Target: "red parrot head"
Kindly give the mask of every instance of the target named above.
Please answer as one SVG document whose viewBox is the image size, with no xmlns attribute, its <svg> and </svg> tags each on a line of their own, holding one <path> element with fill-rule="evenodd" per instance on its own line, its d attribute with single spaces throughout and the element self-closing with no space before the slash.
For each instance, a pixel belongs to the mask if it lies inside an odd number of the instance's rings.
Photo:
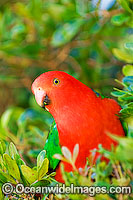
<svg viewBox="0 0 133 200">
<path fill-rule="evenodd" d="M 49 111 L 52 114 L 59 110 L 59 109 L 70 105 L 77 104 L 79 107 L 83 101 L 85 96 L 89 91 L 89 96 L 90 94 L 91 98 L 95 95 L 92 90 L 82 83 L 70 75 L 64 72 L 60 71 L 50 71 L 40 75 L 40 76 L 36 78 L 32 85 L 32 91 L 38 104 L 42 107 Z"/>
<path fill-rule="evenodd" d="M 72 77 L 66 73 L 64 72 L 55 71 L 51 71 L 42 74 L 38 77 L 35 80 L 32 85 L 32 91 L 35 96 L 35 98 L 37 102 L 40 106 L 45 108 L 49 110 L 51 107 L 51 109 L 57 106 L 55 105 L 59 103 L 61 103 L 61 99 L 63 98 L 65 92 L 65 97 L 69 95 L 71 89 L 74 85 L 73 86 L 74 81 L 72 81 Z M 67 90 L 67 95 L 66 93 Z"/>
</svg>

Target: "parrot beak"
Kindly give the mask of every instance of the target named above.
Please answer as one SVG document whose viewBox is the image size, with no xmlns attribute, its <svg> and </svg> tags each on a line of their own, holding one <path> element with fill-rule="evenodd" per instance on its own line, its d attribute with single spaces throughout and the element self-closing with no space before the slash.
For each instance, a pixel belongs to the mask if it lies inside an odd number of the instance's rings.
<svg viewBox="0 0 133 200">
<path fill-rule="evenodd" d="M 33 89 L 32 87 L 32 91 L 35 96 L 36 101 L 40 107 L 41 106 L 43 108 L 45 108 L 45 106 L 50 104 L 50 100 L 48 96 L 44 90 L 40 87 L 37 88 L 33 90 Z"/>
<path fill-rule="evenodd" d="M 35 97 L 36 101 L 39 106 L 44 107 L 44 101 L 47 95 L 46 96 L 46 92 L 41 88 L 39 87 L 35 89 L 34 92 Z"/>
</svg>

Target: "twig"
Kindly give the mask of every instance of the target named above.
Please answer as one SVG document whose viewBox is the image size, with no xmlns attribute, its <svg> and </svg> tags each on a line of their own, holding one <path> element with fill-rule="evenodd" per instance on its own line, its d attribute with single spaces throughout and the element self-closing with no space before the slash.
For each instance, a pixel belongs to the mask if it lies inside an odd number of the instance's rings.
<svg viewBox="0 0 133 200">
<path fill-rule="evenodd" d="M 115 173 L 117 179 L 121 179 L 120 178 L 118 171 L 118 170 L 115 164 L 113 164 L 113 166 Z"/>
</svg>

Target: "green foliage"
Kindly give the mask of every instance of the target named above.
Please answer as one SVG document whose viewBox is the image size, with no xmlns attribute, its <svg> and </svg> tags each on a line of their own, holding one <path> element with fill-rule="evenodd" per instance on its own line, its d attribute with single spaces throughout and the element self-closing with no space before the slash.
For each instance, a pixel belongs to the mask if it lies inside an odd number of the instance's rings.
<svg viewBox="0 0 133 200">
<path fill-rule="evenodd" d="M 44 150 L 40 152 L 40 153 L 37 157 L 37 166 L 34 166 L 34 168 L 31 168 L 25 164 L 23 160 L 21 158 L 14 144 L 12 143 L 11 143 L 8 145 L 7 152 L 1 153 L 0 158 L 0 186 L 1 186 L 5 183 L 10 182 L 13 186 L 19 184 L 17 183 L 21 183 L 26 186 L 30 186 L 30 185 L 34 186 L 41 183 L 42 186 L 53 184 L 55 183 L 54 178 L 53 180 L 54 173 L 52 173 L 47 176 L 49 162 L 47 158 L 45 158 L 46 153 Z M 2 140 L 1 143 L 4 149 L 5 145 L 5 144 Z M 15 192 L 11 195 L 15 197 L 16 193 Z M 1 192 L 0 191 L 0 195 L 2 195 L 2 198 L 0 199 L 3 199 L 3 196 Z"/>
<path fill-rule="evenodd" d="M 0 3 L 0 61 L 1 59 L 0 66 L 1 70 L 0 77 L 0 97 L 1 113 L 6 109 L 8 105 L 16 105 L 20 107 L 26 108 L 30 106 L 30 92 L 29 92 L 31 83 L 35 77 L 44 72 L 50 70 L 64 70 L 80 79 L 81 81 L 106 95 L 108 95 L 112 89 L 112 78 L 116 76 L 121 70 L 121 66 L 124 65 L 115 58 L 117 58 L 125 62 L 132 63 L 133 52 L 132 39 L 133 15 L 131 1 L 121 0 L 115 3 L 110 10 L 100 11 L 93 7 L 91 1 L 59 0 L 47 1 L 43 0 L 15 1 L 9 1 L 7 0 L 4 6 L 4 1 Z M 10 101 L 8 95 L 10 93 Z"/>
<path fill-rule="evenodd" d="M 52 123 L 53 119 L 49 117 L 50 115 L 42 110 L 32 109 L 34 108 L 27 109 L 25 110 L 19 107 L 12 107 L 8 109 L 2 114 L 0 121 L 0 138 L 1 138 L 7 141 L 13 141 L 17 147 L 21 149 L 21 153 L 24 158 L 29 165 L 33 166 L 35 161 L 35 159 L 39 152 L 43 149 L 48 133 L 50 124 Z M 17 159 L 18 159 L 18 163 L 19 161 L 19 157 L 17 158 L 17 154 L 15 153 L 15 149 L 12 148 L 13 153 L 9 148 L 10 157 L 14 155 L 13 159 Z M 0 152 L 3 152 L 5 148 L 6 147 L 2 146 L 1 145 Z"/>
<path fill-rule="evenodd" d="M 118 98 L 118 102 L 119 101 L 122 108 L 120 112 L 120 117 L 126 122 L 128 129 L 127 134 L 129 135 L 127 136 L 133 137 L 133 65 L 125 65 L 123 68 L 123 72 L 125 76 L 122 81 L 123 82 L 119 82 L 117 79 L 116 81 L 121 84 L 121 85 L 125 88 L 122 90 L 115 88 L 114 87 L 115 91 L 111 93 L 113 94 L 112 95 Z"/>
<path fill-rule="evenodd" d="M 9 182 L 14 185 L 20 182 L 27 186 L 42 186 L 55 185 L 56 183 L 53 178 L 56 173 L 50 173 L 49 167 L 55 169 L 59 161 L 62 160 L 69 162 L 74 169 L 74 173 L 67 173 L 62 169 L 66 185 L 73 183 L 80 186 L 86 185 L 91 186 L 100 186 L 104 185 L 108 187 L 112 185 L 132 185 L 133 155 L 132 149 L 133 143 L 133 75 L 133 11 L 132 0 L 117 0 L 109 10 L 99 10 L 100 1 L 99 0 L 95 8 L 90 1 L 80 0 L 54 0 L 50 1 L 42 0 L 16 1 L 18 0 L 4 1 L 0 1 L 0 140 L 0 199 L 35 199 L 40 197 L 29 197 L 22 195 L 12 194 L 12 196 L 4 196 L 1 190 L 2 183 Z M 48 132 L 53 120 L 50 114 L 38 107 L 31 93 L 31 83 L 38 75 L 49 70 L 62 70 L 67 72 L 98 92 L 106 96 L 111 93 L 117 99 L 122 108 L 120 112 L 120 117 L 126 133 L 126 138 L 118 138 L 111 135 L 119 144 L 116 150 L 108 151 L 99 146 L 99 153 L 109 159 L 108 165 L 99 157 L 95 166 L 91 161 L 87 161 L 85 168 L 78 171 L 75 166 L 75 162 L 78 155 L 78 143 L 75 147 L 72 154 L 65 146 L 61 151 L 59 144 L 58 133 L 55 123 Z M 98 200 L 123 199 L 131 199 L 132 197 L 125 195 L 118 195 L 100 194 L 90 198 Z M 43 199 L 90 199 L 85 195 L 55 195 L 57 196 L 44 195 Z M 113 79 L 117 79 L 116 84 Z"/>
<path fill-rule="evenodd" d="M 57 29 L 53 36 L 51 43 L 54 47 L 58 47 L 63 45 L 67 43 L 77 34 L 80 29 L 81 25 L 85 22 L 84 21 L 80 19 L 75 19 L 77 20 L 69 21 L 68 23 L 64 24 L 64 26 L 63 27 L 59 27 L 59 29 Z"/>
<path fill-rule="evenodd" d="M 119 195 L 117 194 L 110 194 L 109 191 L 109 187 L 114 186 L 114 187 L 119 186 L 129 186 L 132 184 L 132 180 L 133 158 L 132 156 L 133 152 L 132 147 L 133 143 L 133 139 L 129 138 L 121 138 L 114 136 L 111 135 L 111 137 L 119 142 L 119 144 L 116 150 L 109 151 L 104 149 L 101 145 L 99 145 L 99 149 L 97 150 L 100 154 L 101 155 L 97 160 L 96 164 L 94 165 L 92 161 L 88 162 L 88 160 L 84 169 L 76 170 L 73 171 L 75 172 L 68 173 L 64 171 L 64 168 L 62 164 L 62 169 L 63 177 L 65 181 L 65 184 L 68 186 L 73 183 L 76 186 L 89 186 L 87 187 L 94 186 L 106 186 L 107 188 L 108 193 L 106 194 L 96 194 L 95 191 L 91 191 L 89 195 L 90 196 L 94 196 L 96 200 L 99 199 L 110 200 L 111 198 L 114 199 L 119 199 Z M 68 196 L 68 199 L 86 199 L 88 195 L 82 195 L 71 194 L 63 196 L 64 197 Z M 122 194 L 123 199 L 131 199 L 130 195 Z M 109 160 L 108 164 L 100 158 L 103 156 Z M 60 157 L 61 160 L 65 160 L 70 163 L 66 156 L 64 154 L 64 158 Z M 96 152 L 97 151 L 95 149 L 94 152 L 94 156 Z"/>
</svg>

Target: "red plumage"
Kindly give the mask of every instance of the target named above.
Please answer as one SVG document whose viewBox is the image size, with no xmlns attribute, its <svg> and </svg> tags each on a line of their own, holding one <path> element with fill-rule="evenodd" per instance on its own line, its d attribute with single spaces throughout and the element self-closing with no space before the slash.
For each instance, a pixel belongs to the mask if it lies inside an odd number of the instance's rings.
<svg viewBox="0 0 133 200">
<path fill-rule="evenodd" d="M 91 89 L 73 77 L 64 72 L 56 71 L 50 71 L 52 72 L 47 72 L 39 76 L 34 82 L 32 86 L 32 90 L 35 95 L 36 100 L 39 105 L 43 107 L 43 102 L 47 94 L 50 100 L 50 104 L 46 105 L 46 109 L 51 113 L 55 120 L 59 134 L 59 141 L 61 146 L 66 146 L 72 153 L 75 144 L 79 143 L 79 155 L 76 162 L 76 168 L 84 167 L 86 162 L 86 157 L 90 156 L 90 150 L 98 147 L 98 144 L 102 144 L 103 148 L 110 149 L 112 144 L 116 145 L 116 142 L 109 137 L 106 133 L 109 132 L 120 136 L 124 136 L 124 132 L 118 116 L 117 116 L 120 110 L 120 107 L 116 101 L 112 99 L 107 98 L 101 99 L 103 98 L 97 96 Z M 62 179 L 60 174 L 60 170 L 58 167 L 56 178 L 60 182 Z M 72 169 L 68 163 L 64 163 L 66 171 L 71 171 Z M 55 79 L 59 80 L 58 81 L 58 85 L 54 83 Z"/>
</svg>

